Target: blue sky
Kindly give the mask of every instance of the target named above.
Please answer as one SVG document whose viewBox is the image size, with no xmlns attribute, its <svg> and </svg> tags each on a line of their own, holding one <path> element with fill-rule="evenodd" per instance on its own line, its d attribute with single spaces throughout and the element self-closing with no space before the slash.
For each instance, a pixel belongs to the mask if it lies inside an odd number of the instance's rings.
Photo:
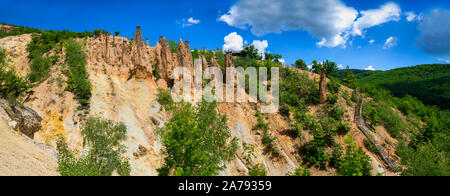
<svg viewBox="0 0 450 196">
<path fill-rule="evenodd" d="M 73 1 L 57 1 L 49 0 L 43 1 L 1 0 L 0 5 L 0 22 L 49 30 L 65 30 L 80 31 L 98 29 L 104 29 L 111 32 L 120 31 L 122 36 L 131 37 L 136 25 L 141 25 L 144 38 L 149 38 L 151 45 L 155 44 L 160 35 L 175 40 L 181 38 L 190 42 L 191 48 L 200 48 L 205 47 L 209 49 L 222 48 L 225 36 L 235 32 L 251 45 L 254 40 L 267 40 L 268 46 L 264 50 L 282 54 L 285 61 L 289 64 L 300 58 L 309 63 L 313 60 L 321 61 L 327 59 L 351 68 L 364 69 L 370 66 L 377 70 L 382 70 L 428 63 L 441 63 L 450 62 L 450 13 L 450 0 L 414 0 L 380 1 L 345 0 L 318 0 L 319 4 L 311 5 L 301 0 L 279 1 L 274 8 L 270 0 L 239 0 L 217 1 L 208 0 L 178 1 L 173 0 L 159 1 L 87 1 L 83 0 Z M 363 17 L 362 11 L 374 10 L 375 16 L 361 21 L 363 25 L 361 36 L 356 34 L 354 22 Z M 382 6 L 393 5 L 389 8 L 398 8 L 385 13 Z M 414 13 L 414 20 L 407 21 L 407 13 Z M 337 36 L 345 39 L 337 42 L 329 41 Z M 385 42 L 391 37 L 391 47 L 385 47 Z M 237 8 L 235 13 L 228 13 L 233 6 Z M 373 22 L 369 20 L 377 20 L 386 17 L 384 21 Z M 337 27 L 348 21 L 345 28 Z M 428 30 L 430 26 L 438 28 L 434 31 Z M 323 44 L 318 43 L 323 39 L 327 40 Z M 334 20 L 345 15 L 341 20 Z M 192 17 L 191 24 L 187 21 Z M 392 16 L 382 16 L 389 13 Z"/>
</svg>

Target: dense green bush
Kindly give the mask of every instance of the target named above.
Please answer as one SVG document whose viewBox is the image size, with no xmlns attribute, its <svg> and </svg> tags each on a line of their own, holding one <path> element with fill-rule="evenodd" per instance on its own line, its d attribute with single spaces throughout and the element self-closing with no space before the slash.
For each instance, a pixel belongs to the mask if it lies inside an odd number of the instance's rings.
<svg viewBox="0 0 450 196">
<path fill-rule="evenodd" d="M 254 164 L 251 170 L 249 170 L 249 176 L 266 176 L 266 172 L 267 173 L 265 166 L 264 168 L 264 165 L 260 164 L 256 164 L 255 166 Z"/>
<path fill-rule="evenodd" d="M 162 139 L 162 143 L 165 148 L 162 152 L 166 156 L 164 165 L 158 169 L 159 175 L 195 176 L 206 176 L 215 175 L 224 168 L 225 163 L 233 159 L 235 155 L 237 147 L 237 138 L 232 138 L 228 127 L 226 123 L 226 116 L 222 116 L 217 113 L 216 104 L 212 103 L 202 102 L 196 109 L 191 104 L 182 102 L 177 104 L 170 122 L 164 128 L 158 132 Z"/>
<path fill-rule="evenodd" d="M 178 46 L 174 40 L 170 39 L 169 42 L 169 46 L 171 50 L 172 53 L 177 53 L 178 50 Z"/>
<path fill-rule="evenodd" d="M 157 91 L 158 91 L 157 96 L 158 101 L 164 109 L 168 111 L 172 110 L 175 105 L 175 103 L 173 99 L 172 98 L 171 94 L 169 90 L 165 90 L 158 88 Z"/>
<path fill-rule="evenodd" d="M 69 69 L 67 73 L 68 78 L 66 90 L 74 93 L 76 98 L 80 103 L 83 108 L 88 108 L 89 104 L 89 100 L 91 96 L 91 86 L 86 68 L 86 58 L 85 54 L 83 50 L 83 44 L 72 39 L 69 39 L 65 45 L 66 53 L 66 57 L 65 62 Z"/>
<path fill-rule="evenodd" d="M 372 167 L 370 163 L 370 157 L 363 151 L 361 147 L 359 147 L 355 144 L 352 143 L 346 147 L 346 151 L 345 154 L 339 162 L 337 170 L 338 168 L 339 175 L 346 176 L 370 176 L 370 172 L 372 169 Z"/>
<path fill-rule="evenodd" d="M 338 79 L 336 78 L 332 78 L 331 77 L 330 82 L 327 83 L 327 86 L 330 92 L 330 93 L 335 94 L 337 94 L 338 93 L 341 86 L 341 84 L 340 84 Z"/>
<path fill-rule="evenodd" d="M 30 61 L 30 71 L 31 69 L 30 78 L 31 82 L 41 82 L 45 80 L 49 76 L 49 72 L 51 68 L 56 61 L 58 56 L 48 56 L 48 52 L 50 52 L 54 48 L 56 53 L 61 53 L 61 43 L 66 40 L 73 38 L 81 38 L 85 37 L 92 36 L 92 33 L 87 31 L 81 33 L 75 32 L 65 31 L 43 31 L 39 34 L 33 34 L 31 42 L 27 46 L 28 57 Z"/>
<path fill-rule="evenodd" d="M 8 67 L 5 51 L 0 48 L 0 97 L 16 100 L 18 98 L 26 92 L 33 86 L 28 80 L 28 78 L 25 78 L 18 75 L 15 72 L 12 68 Z"/>
<path fill-rule="evenodd" d="M 106 120 L 98 118 L 94 118 L 90 117 L 86 122 L 80 134 L 83 136 L 83 145 L 88 149 L 87 153 L 78 158 L 77 155 L 69 151 L 69 149 L 63 139 L 59 139 L 57 148 L 59 156 L 58 159 L 58 172 L 64 176 L 110 176 L 115 172 L 122 176 L 130 175 L 131 170 L 127 158 L 124 157 L 125 151 L 125 147 L 120 143 L 127 139 L 127 129 L 123 123 L 116 123 L 110 120 Z"/>
</svg>

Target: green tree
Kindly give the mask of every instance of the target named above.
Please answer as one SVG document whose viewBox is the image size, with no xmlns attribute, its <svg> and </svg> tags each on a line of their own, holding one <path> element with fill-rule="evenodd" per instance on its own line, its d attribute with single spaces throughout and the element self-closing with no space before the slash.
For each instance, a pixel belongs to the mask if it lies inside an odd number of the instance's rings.
<svg viewBox="0 0 450 196">
<path fill-rule="evenodd" d="M 230 131 L 226 123 L 226 116 L 222 116 L 217 113 L 216 104 L 212 103 L 202 102 L 197 109 L 188 103 L 179 103 L 170 121 L 163 130 L 158 131 L 162 138 L 162 143 L 164 146 L 163 154 L 166 156 L 164 165 L 158 169 L 159 175 L 196 176 L 206 176 L 215 175 L 224 168 L 225 163 L 233 159 L 237 148 L 237 139 L 231 137 Z"/>
<path fill-rule="evenodd" d="M 362 148 L 353 143 L 351 143 L 346 147 L 346 151 L 344 157 L 339 161 L 337 170 L 338 168 L 339 175 L 346 176 L 370 176 L 370 172 L 372 169 L 372 167 L 370 163 L 370 158 L 362 149 Z"/>
<path fill-rule="evenodd" d="M 317 74 L 321 74 L 321 71 L 323 67 L 323 65 L 319 63 L 315 60 L 313 60 L 312 63 L 312 72 Z"/>
<path fill-rule="evenodd" d="M 253 59 L 261 60 L 262 58 L 263 57 L 259 55 L 258 49 L 257 49 L 252 45 L 246 45 L 241 52 L 242 55 L 248 58 Z"/>
<path fill-rule="evenodd" d="M 306 70 L 308 70 L 308 68 L 306 64 L 302 59 L 298 59 L 295 63 L 295 67 L 299 69 Z"/>
<path fill-rule="evenodd" d="M 338 68 L 336 63 L 328 60 L 327 59 L 324 63 L 323 61 L 323 67 L 325 68 L 327 75 L 329 78 L 333 77 L 337 78 L 338 76 L 338 72 L 339 68 Z"/>
<path fill-rule="evenodd" d="M 120 35 L 120 31 L 115 31 L 114 34 L 115 32 L 115 36 L 119 36 Z"/>
<path fill-rule="evenodd" d="M 342 82 L 347 86 L 353 88 L 355 88 L 356 82 L 356 78 L 355 74 L 352 74 L 354 73 L 350 71 L 349 66 L 347 66 L 345 71 L 344 73 L 344 77 L 342 78 Z"/>
<path fill-rule="evenodd" d="M 64 140 L 59 140 L 57 148 L 59 156 L 57 169 L 60 174 L 64 176 L 111 176 L 115 172 L 122 176 L 130 175 L 130 166 L 127 158 L 123 157 L 126 151 L 125 146 L 120 143 L 127 139 L 127 129 L 123 123 L 116 123 L 110 120 L 90 117 L 87 120 L 81 132 L 83 139 L 83 146 L 89 151 L 77 159 L 74 153 L 70 152 Z"/>
<path fill-rule="evenodd" d="M 177 53 L 178 50 L 178 46 L 174 40 L 170 39 L 169 42 L 169 46 L 171 50 L 172 53 Z"/>
</svg>

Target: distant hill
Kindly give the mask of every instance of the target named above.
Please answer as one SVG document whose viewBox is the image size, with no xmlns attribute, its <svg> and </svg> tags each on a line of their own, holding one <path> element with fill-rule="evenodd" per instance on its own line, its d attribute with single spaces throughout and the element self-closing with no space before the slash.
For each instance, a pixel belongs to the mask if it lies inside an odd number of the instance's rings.
<svg viewBox="0 0 450 196">
<path fill-rule="evenodd" d="M 418 98 L 428 105 L 435 105 L 440 107 L 443 109 L 450 109 L 450 64 L 426 64 L 424 65 L 420 65 L 409 67 L 401 68 L 385 71 L 375 71 L 355 70 L 351 70 L 356 76 L 361 83 L 374 85 L 380 87 L 390 90 L 395 96 L 402 97 L 408 94 Z M 340 71 L 340 77 L 344 72 L 345 71 Z"/>
</svg>

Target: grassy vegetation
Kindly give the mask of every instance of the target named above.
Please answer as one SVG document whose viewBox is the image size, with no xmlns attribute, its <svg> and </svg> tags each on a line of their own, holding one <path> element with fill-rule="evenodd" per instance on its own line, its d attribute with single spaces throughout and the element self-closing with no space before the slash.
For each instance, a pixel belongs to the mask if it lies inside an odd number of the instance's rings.
<svg viewBox="0 0 450 196">
<path fill-rule="evenodd" d="M 66 51 L 66 57 L 65 62 L 68 67 L 67 77 L 68 77 L 66 90 L 71 92 L 75 94 L 75 97 L 79 102 L 83 108 L 89 108 L 89 100 L 91 96 L 91 86 L 86 69 L 86 58 L 85 54 L 83 50 L 83 44 L 72 39 L 69 39 L 65 45 Z"/>
<path fill-rule="evenodd" d="M 90 117 L 86 122 L 81 132 L 83 139 L 83 145 L 88 149 L 88 153 L 82 154 L 80 158 L 76 153 L 71 152 L 63 139 L 59 140 L 57 149 L 59 154 L 57 171 L 63 176 L 111 176 L 115 172 L 122 176 L 129 176 L 131 170 L 127 159 L 124 158 L 125 148 L 121 143 L 123 141 L 127 138 L 126 134 L 127 130 L 123 123 L 115 123 L 113 121 Z"/>
</svg>

